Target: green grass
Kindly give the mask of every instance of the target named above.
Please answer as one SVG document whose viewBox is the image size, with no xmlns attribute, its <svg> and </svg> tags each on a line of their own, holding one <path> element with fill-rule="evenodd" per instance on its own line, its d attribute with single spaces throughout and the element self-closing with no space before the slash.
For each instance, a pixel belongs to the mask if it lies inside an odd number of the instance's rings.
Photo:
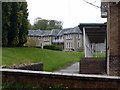
<svg viewBox="0 0 120 90">
<path fill-rule="evenodd" d="M 10 66 L 15 64 L 32 63 L 43 62 L 44 66 L 44 70 L 47 71 L 53 71 L 65 66 L 66 65 L 70 63 L 72 63 L 80 60 L 80 58 L 84 57 L 84 54 L 80 52 L 71 52 L 55 51 L 49 50 L 37 48 L 2 48 L 2 65 Z"/>
<path fill-rule="evenodd" d="M 2 64 L 2 48 L 0 46 L 0 67 Z"/>
<path fill-rule="evenodd" d="M 101 57 L 106 57 L 105 53 L 95 53 L 94 52 L 93 57 L 103 58 Z"/>
</svg>

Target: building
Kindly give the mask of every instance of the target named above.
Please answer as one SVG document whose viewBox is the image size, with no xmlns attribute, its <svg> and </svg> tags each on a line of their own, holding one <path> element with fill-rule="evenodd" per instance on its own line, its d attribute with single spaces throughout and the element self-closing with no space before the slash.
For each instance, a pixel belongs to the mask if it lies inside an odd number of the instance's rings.
<svg viewBox="0 0 120 90">
<path fill-rule="evenodd" d="M 116 76 L 120 76 L 120 0 L 101 0 L 101 15 L 103 18 L 107 18 L 107 74 L 109 75 Z"/>
<path fill-rule="evenodd" d="M 83 44 L 82 33 L 80 29 L 78 28 L 80 27 L 77 27 L 73 28 L 69 30 L 64 33 L 64 50 L 67 51 L 83 51 Z"/>
<path fill-rule="evenodd" d="M 41 35 L 43 34 L 41 30 L 29 30 L 27 40 L 27 44 L 26 42 L 25 46 L 37 47 L 41 47 L 41 43 L 40 45 L 41 39 Z"/>
<path fill-rule="evenodd" d="M 39 47 L 43 48 L 43 46 L 48 45 L 56 44 L 60 44 L 62 45 L 62 49 L 65 51 L 78 51 L 83 50 L 82 47 L 83 49 L 82 44 L 82 33 L 78 27 L 73 27 L 75 28 L 70 28 L 59 30 L 54 29 L 52 30 L 29 30 L 28 36 L 28 40 L 26 44 L 28 46 Z"/>
<path fill-rule="evenodd" d="M 28 40 L 26 44 L 28 46 L 32 46 L 39 47 L 43 48 L 46 45 L 60 44 L 62 46 L 62 50 L 65 51 L 84 51 L 86 56 L 88 56 L 92 57 L 92 54 L 95 52 L 100 52 L 102 53 L 106 51 L 105 46 L 106 48 L 105 39 L 105 28 L 102 27 L 105 27 L 104 24 L 100 23 L 102 24 L 96 23 L 98 24 L 88 23 L 81 23 L 80 25 L 73 28 L 69 28 L 60 30 L 52 29 L 54 30 L 29 30 L 28 36 Z M 84 27 L 86 30 L 86 36 L 90 37 L 89 38 L 89 39 L 86 39 L 86 37 L 84 37 Z M 92 41 L 92 43 L 88 43 L 88 41 L 86 40 Z M 92 37 L 94 37 L 89 35 L 93 35 L 96 37 L 92 38 Z M 86 43 L 86 48 L 85 45 L 85 41 Z M 88 47 L 89 45 L 89 49 Z"/>
<path fill-rule="evenodd" d="M 72 28 L 66 28 L 68 29 L 63 29 L 59 31 L 56 35 L 53 40 L 53 44 L 60 44 L 61 45 L 63 50 L 65 51 L 64 47 L 65 43 L 65 40 L 64 33 L 70 30 Z"/>
</svg>

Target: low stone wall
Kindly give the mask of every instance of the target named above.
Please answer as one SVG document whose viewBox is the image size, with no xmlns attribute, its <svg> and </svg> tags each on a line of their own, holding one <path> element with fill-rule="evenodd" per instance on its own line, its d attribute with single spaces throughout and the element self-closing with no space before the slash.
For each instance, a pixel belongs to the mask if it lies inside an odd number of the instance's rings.
<svg viewBox="0 0 120 90">
<path fill-rule="evenodd" d="M 7 83 L 8 84 L 13 82 L 22 83 L 22 85 L 26 85 L 29 84 L 33 86 L 35 89 L 35 87 L 42 88 L 50 88 L 54 87 L 58 88 L 59 86 L 59 88 L 63 87 L 68 89 L 69 90 L 69 88 L 97 88 L 101 89 L 110 88 L 114 88 L 114 90 L 119 89 L 120 89 L 120 77 L 105 76 L 95 75 L 76 74 L 60 73 L 45 72 L 39 71 L 33 71 L 23 70 L 7 69 L 0 69 L 0 72 L 2 72 L 2 81 L 3 83 Z M 49 89 L 44 89 L 47 90 Z"/>
<path fill-rule="evenodd" d="M 43 63 L 41 62 L 37 63 L 27 64 L 22 64 L 8 67 L 5 67 L 11 69 L 15 69 L 28 70 L 39 71 L 43 71 Z"/>
<path fill-rule="evenodd" d="M 105 74 L 106 72 L 106 61 L 101 59 L 95 58 L 82 58 L 79 63 L 80 63 L 79 68 L 79 73 L 84 74 Z"/>
</svg>

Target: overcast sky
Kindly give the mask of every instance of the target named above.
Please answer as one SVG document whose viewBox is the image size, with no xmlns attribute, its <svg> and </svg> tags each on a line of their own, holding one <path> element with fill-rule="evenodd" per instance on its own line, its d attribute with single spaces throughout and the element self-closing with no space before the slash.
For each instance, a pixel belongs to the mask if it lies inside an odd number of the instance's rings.
<svg viewBox="0 0 120 90">
<path fill-rule="evenodd" d="M 40 17 L 44 19 L 51 19 L 61 21 L 63 21 L 63 28 L 68 28 L 77 26 L 80 23 L 102 23 L 106 22 L 106 19 L 101 18 L 101 15 L 100 8 L 97 8 L 87 3 L 83 0 L 27 0 L 28 4 L 29 17 L 28 18 L 30 21 L 32 25 L 34 23 L 34 19 L 38 17 Z M 102 0 L 85 0 L 95 4 L 96 5 L 100 6 L 100 1 Z"/>
</svg>

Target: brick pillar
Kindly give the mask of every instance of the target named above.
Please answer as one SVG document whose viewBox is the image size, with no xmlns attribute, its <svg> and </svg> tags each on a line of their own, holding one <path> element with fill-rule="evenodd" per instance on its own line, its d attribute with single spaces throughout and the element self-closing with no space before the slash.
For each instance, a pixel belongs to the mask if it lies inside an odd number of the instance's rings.
<svg viewBox="0 0 120 90">
<path fill-rule="evenodd" d="M 118 76 L 120 76 L 120 3 L 116 4 L 117 3 L 111 3 L 109 4 L 108 13 L 108 32 L 107 30 L 108 36 L 108 44 L 109 50 L 108 54 L 109 52 L 108 58 L 109 56 L 109 75 Z"/>
</svg>

